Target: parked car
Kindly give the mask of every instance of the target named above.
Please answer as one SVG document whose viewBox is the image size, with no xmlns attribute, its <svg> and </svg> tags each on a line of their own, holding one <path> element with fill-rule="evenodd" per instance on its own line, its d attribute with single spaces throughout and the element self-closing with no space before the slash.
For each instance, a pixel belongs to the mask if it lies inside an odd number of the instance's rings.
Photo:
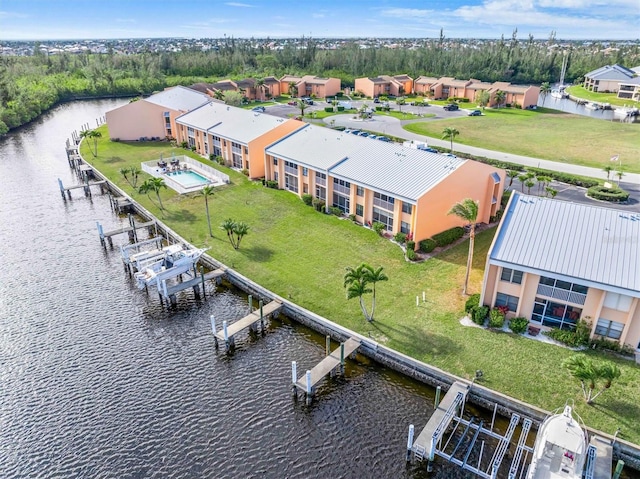
<svg viewBox="0 0 640 479">
<path fill-rule="evenodd" d="M 362 132 L 359 130 L 353 130 L 349 133 L 356 135 L 358 135 Z"/>
<path fill-rule="evenodd" d="M 287 104 L 291 106 L 297 106 L 298 104 L 298 102 L 294 100 L 290 101 Z"/>
<path fill-rule="evenodd" d="M 469 112 L 469 116 L 481 116 L 482 114 L 481 110 L 479 110 L 475 109 L 477 110 L 471 110 L 473 111 Z"/>
<path fill-rule="evenodd" d="M 443 109 L 447 111 L 455 111 L 459 110 L 459 106 L 457 104 L 453 103 L 452 103 L 444 106 Z"/>
<path fill-rule="evenodd" d="M 300 99 L 305 102 L 308 105 L 313 105 L 314 103 L 314 101 L 309 97 L 304 97 Z"/>
<path fill-rule="evenodd" d="M 380 99 L 377 97 L 375 97 L 373 101 L 373 102 L 377 104 L 380 103 Z"/>
<path fill-rule="evenodd" d="M 379 136 L 377 139 L 381 141 L 387 142 L 391 142 L 393 141 L 389 138 L 385 136 Z"/>
<path fill-rule="evenodd" d="M 457 158 L 457 156 L 451 153 L 442 153 L 443 155 L 444 156 L 452 158 Z"/>
<path fill-rule="evenodd" d="M 252 107 L 252 111 L 259 112 L 265 112 L 266 110 L 267 109 L 263 106 L 257 106 L 253 108 Z"/>
<path fill-rule="evenodd" d="M 365 131 L 361 131 L 358 135 L 363 137 L 367 137 L 371 135 L 369 133 Z"/>
<path fill-rule="evenodd" d="M 427 147 L 422 149 L 424 151 L 432 153 L 439 153 L 439 151 L 435 149 L 430 147 Z"/>
</svg>

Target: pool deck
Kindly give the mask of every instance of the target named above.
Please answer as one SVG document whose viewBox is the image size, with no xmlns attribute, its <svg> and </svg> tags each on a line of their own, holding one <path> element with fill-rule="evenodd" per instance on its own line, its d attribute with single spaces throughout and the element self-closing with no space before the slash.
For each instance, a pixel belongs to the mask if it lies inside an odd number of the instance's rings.
<svg viewBox="0 0 640 479">
<path fill-rule="evenodd" d="M 162 159 L 149 161 L 142 163 L 142 170 L 154 177 L 161 178 L 165 180 L 167 186 L 181 194 L 200 191 L 204 186 L 220 186 L 229 182 L 228 176 L 218 171 L 211 167 L 189 157 L 183 156 L 173 158 L 168 162 Z M 179 177 L 185 172 L 192 172 L 197 174 L 204 178 L 206 182 L 190 185 L 180 182 Z"/>
</svg>

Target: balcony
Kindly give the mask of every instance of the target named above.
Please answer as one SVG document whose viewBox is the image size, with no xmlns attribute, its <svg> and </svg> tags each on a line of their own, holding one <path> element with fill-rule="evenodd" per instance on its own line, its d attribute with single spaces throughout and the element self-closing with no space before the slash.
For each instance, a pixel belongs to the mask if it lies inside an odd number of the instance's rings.
<svg viewBox="0 0 640 479">
<path fill-rule="evenodd" d="M 584 305 L 586 298 L 586 294 L 579 293 L 546 285 L 538 284 L 537 294 L 570 303 Z"/>
<path fill-rule="evenodd" d="M 285 169 L 284 167 L 285 172 L 294 176 L 298 176 L 298 169 L 297 167 L 293 167 L 285 164 Z"/>
</svg>

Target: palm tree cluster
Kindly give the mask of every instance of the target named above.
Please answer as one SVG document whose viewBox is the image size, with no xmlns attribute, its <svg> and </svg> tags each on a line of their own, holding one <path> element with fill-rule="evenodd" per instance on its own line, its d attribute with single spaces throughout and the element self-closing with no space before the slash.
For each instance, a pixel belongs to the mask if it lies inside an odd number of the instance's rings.
<svg viewBox="0 0 640 479">
<path fill-rule="evenodd" d="M 374 317 L 376 302 L 376 283 L 388 280 L 388 276 L 383 272 L 383 266 L 376 269 L 366 263 L 362 263 L 356 268 L 347 267 L 343 285 L 346 289 L 347 299 L 352 299 L 358 297 L 361 309 L 366 320 L 370 322 L 374 321 Z M 371 312 L 369 315 L 363 297 L 367 293 L 372 293 L 372 301 Z"/>
<path fill-rule="evenodd" d="M 93 130 L 84 130 L 79 133 L 81 138 L 89 140 L 93 139 L 93 147 L 90 141 L 89 144 L 89 148 L 94 158 L 97 157 L 97 152 L 98 152 L 97 148 L 98 138 L 102 137 L 101 131 Z"/>
<path fill-rule="evenodd" d="M 141 171 L 138 167 L 133 166 L 131 167 L 124 167 L 119 170 L 120 173 L 133 189 L 137 188 L 137 183 L 139 175 Z"/>
<path fill-rule="evenodd" d="M 220 226 L 226 233 L 229 240 L 234 249 L 238 250 L 242 239 L 249 232 L 249 227 L 246 223 L 242 222 L 237 222 L 229 218 L 224 221 Z"/>
<path fill-rule="evenodd" d="M 576 354 L 566 359 L 563 363 L 564 367 L 568 369 L 572 376 L 581 382 L 582 391 L 585 399 L 588 404 L 592 404 L 598 396 L 611 387 L 613 381 L 621 376 L 621 371 L 617 365 L 608 361 L 595 361 L 588 357 L 582 354 Z"/>
<path fill-rule="evenodd" d="M 153 177 L 146 180 L 142 184 L 137 191 L 142 194 L 146 194 L 152 202 L 150 195 L 151 191 L 155 193 L 158 200 L 160 210 L 163 210 L 164 208 L 161 201 L 160 192 L 161 188 L 167 188 L 166 184 L 162 178 Z"/>
</svg>

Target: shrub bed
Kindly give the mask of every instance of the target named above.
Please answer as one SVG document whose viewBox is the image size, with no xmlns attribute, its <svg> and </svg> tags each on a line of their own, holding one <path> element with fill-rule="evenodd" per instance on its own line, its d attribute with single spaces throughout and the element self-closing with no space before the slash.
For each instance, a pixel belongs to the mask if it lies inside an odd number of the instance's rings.
<svg viewBox="0 0 640 479">
<path fill-rule="evenodd" d="M 401 244 L 405 242 L 406 240 L 406 234 L 401 232 L 399 232 L 394 235 L 394 241 Z"/>
<path fill-rule="evenodd" d="M 302 200 L 306 205 L 311 206 L 312 206 L 313 199 L 312 195 L 308 194 L 303 194 L 301 197 Z"/>
<path fill-rule="evenodd" d="M 517 334 L 523 334 L 527 329 L 529 322 L 530 321 L 523 317 L 514 317 L 509 322 L 509 327 L 511 331 Z"/>
<path fill-rule="evenodd" d="M 596 185 L 589 188 L 587 192 L 587 196 L 599 200 L 607 201 L 612 202 L 622 202 L 627 201 L 629 197 L 629 193 L 622 189 L 618 187 L 608 188 L 600 185 Z"/>
<path fill-rule="evenodd" d="M 315 210 L 319 212 L 323 212 L 326 204 L 325 201 L 314 198 L 312 201 L 312 205 L 315 209 Z"/>
<path fill-rule="evenodd" d="M 580 320 L 576 326 L 576 330 L 563 330 L 555 328 L 544 333 L 546 335 L 557 341 L 558 341 L 568 346 L 573 347 L 585 346 L 589 344 L 590 326 L 586 321 Z"/>
<path fill-rule="evenodd" d="M 425 253 L 429 253 L 433 251 L 437 245 L 436 241 L 430 238 L 425 240 L 420 241 L 419 246 L 420 251 L 424 252 Z"/>
<path fill-rule="evenodd" d="M 474 309 L 478 307 L 479 307 L 480 297 L 480 295 L 481 294 L 477 293 L 472 295 L 466 300 L 465 305 L 465 313 L 469 313 Z"/>
<path fill-rule="evenodd" d="M 461 238 L 464 234 L 464 229 L 461 227 L 455 227 L 437 234 L 431 238 L 436 242 L 436 245 L 441 247 L 448 245 Z"/>
<path fill-rule="evenodd" d="M 487 306 L 480 306 L 475 308 L 474 308 L 472 312 L 472 319 L 475 323 L 480 325 L 484 325 L 486 319 L 489 313 L 489 307 Z"/>
<path fill-rule="evenodd" d="M 500 329 L 504 326 L 505 316 L 503 312 L 500 309 L 496 308 L 490 311 L 489 318 L 489 328 Z"/>
</svg>

